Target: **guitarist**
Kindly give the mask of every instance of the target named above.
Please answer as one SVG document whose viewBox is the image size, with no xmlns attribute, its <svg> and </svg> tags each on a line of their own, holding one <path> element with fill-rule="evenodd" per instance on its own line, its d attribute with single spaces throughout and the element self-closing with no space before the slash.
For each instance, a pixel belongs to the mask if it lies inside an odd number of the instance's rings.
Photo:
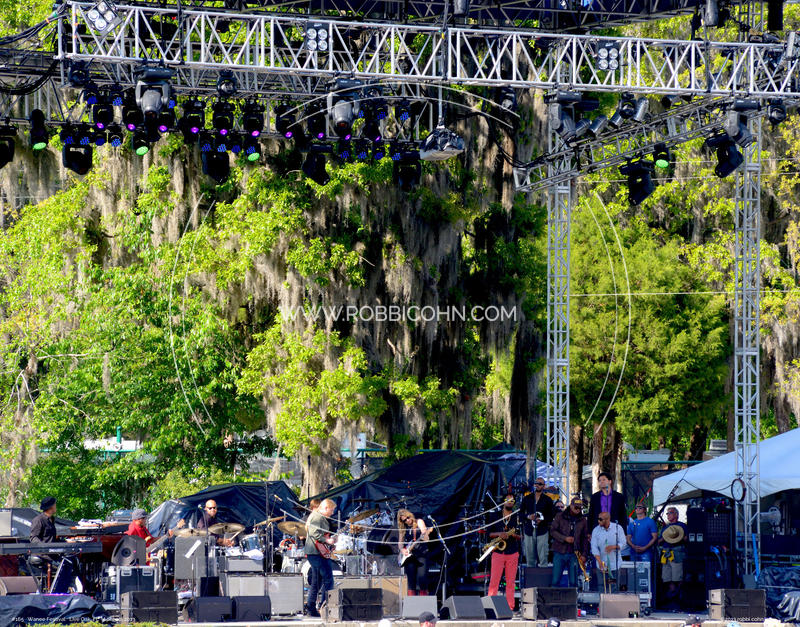
<svg viewBox="0 0 800 627">
<path fill-rule="evenodd" d="M 510 492 L 504 497 L 503 506 L 493 523 L 488 527 L 489 537 L 493 539 L 501 539 L 505 542 L 505 546 L 502 550 L 496 549 L 492 552 L 491 561 L 490 581 L 488 591 L 489 597 L 498 595 L 500 581 L 505 573 L 505 592 L 509 607 L 513 612 L 515 605 L 515 599 L 514 595 L 520 548 L 520 527 L 518 515 L 514 510 L 515 506 L 515 496 Z"/>
<path fill-rule="evenodd" d="M 327 598 L 327 594 L 334 586 L 332 567 L 330 557 L 336 541 L 330 533 L 329 519 L 334 513 L 336 505 L 332 499 L 324 499 L 316 510 L 311 513 L 306 522 L 306 534 L 305 553 L 311 566 L 311 573 L 309 577 L 309 588 L 305 614 L 310 617 L 320 617 L 317 604 L 317 596 L 321 593 L 323 603 Z"/>
<path fill-rule="evenodd" d="M 428 542 L 431 531 L 422 519 L 418 519 L 408 509 L 400 509 L 398 513 L 399 539 L 400 559 L 407 578 L 408 586 L 408 596 L 428 596 Z"/>
</svg>

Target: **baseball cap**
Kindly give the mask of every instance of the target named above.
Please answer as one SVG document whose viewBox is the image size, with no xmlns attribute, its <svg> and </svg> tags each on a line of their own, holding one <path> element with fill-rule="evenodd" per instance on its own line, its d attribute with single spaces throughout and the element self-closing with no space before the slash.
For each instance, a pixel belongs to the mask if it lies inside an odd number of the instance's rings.
<svg viewBox="0 0 800 627">
<path fill-rule="evenodd" d="M 432 613 L 427 611 L 420 614 L 419 619 L 420 624 L 427 622 L 436 623 L 438 618 Z"/>
</svg>

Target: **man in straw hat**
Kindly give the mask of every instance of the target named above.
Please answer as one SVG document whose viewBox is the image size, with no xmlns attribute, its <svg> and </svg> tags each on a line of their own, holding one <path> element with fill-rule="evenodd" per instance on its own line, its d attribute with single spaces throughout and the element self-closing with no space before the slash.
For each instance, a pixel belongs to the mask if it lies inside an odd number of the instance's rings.
<svg viewBox="0 0 800 627">
<path fill-rule="evenodd" d="M 674 507 L 670 507 L 666 510 L 667 524 L 662 530 L 660 542 L 660 552 L 662 567 L 662 581 L 668 585 L 668 590 L 666 594 L 666 603 L 667 607 L 679 608 L 680 587 L 683 577 L 683 563 L 686 557 L 685 545 L 687 533 L 686 525 L 678 520 L 678 510 Z"/>
</svg>

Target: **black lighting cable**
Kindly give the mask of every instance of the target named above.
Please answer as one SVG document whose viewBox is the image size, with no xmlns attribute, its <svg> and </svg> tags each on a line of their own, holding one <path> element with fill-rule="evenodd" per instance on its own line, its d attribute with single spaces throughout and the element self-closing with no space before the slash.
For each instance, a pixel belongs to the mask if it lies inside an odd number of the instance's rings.
<svg viewBox="0 0 800 627">
<path fill-rule="evenodd" d="M 54 12 L 43 21 L 22 31 L 19 33 L 0 38 L 0 46 L 31 38 L 60 17 L 66 10 L 66 5 L 61 5 L 58 10 Z"/>
<path fill-rule="evenodd" d="M 11 95 L 26 95 L 34 92 L 41 88 L 54 74 L 56 67 L 61 63 L 57 60 L 53 60 L 45 72 L 34 81 L 19 87 L 9 87 L 3 84 L 0 84 L 0 93 Z"/>
</svg>

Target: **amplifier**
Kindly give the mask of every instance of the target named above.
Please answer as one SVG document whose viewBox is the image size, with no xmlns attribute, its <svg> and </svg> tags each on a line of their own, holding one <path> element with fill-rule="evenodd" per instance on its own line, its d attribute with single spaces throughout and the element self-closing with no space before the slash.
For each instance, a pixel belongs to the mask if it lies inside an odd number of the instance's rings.
<svg viewBox="0 0 800 627">
<path fill-rule="evenodd" d="M 250 575 L 223 574 L 220 579 L 221 591 L 224 596 L 237 597 L 266 596 L 266 577 L 258 575 Z"/>
<path fill-rule="evenodd" d="M 325 607 L 325 620 L 329 622 L 350 621 L 379 621 L 383 616 L 383 590 L 379 588 L 351 588 L 341 587 L 328 591 L 328 598 Z"/>
<path fill-rule="evenodd" d="M 393 616 L 399 616 L 401 612 L 401 602 L 407 595 L 407 579 L 403 576 L 373 576 L 371 579 L 371 584 L 373 588 L 379 588 L 383 590 L 383 609 L 384 617 Z"/>
<path fill-rule="evenodd" d="M 219 572 L 237 573 L 241 572 L 264 573 L 263 560 L 255 560 L 245 556 L 228 556 L 222 555 L 219 561 Z"/>
<path fill-rule="evenodd" d="M 599 612 L 601 618 L 605 619 L 610 618 L 635 618 L 639 616 L 640 612 L 640 602 L 638 594 L 633 593 L 629 594 L 600 594 L 600 601 Z"/>
<path fill-rule="evenodd" d="M 121 612 L 121 619 L 123 623 L 142 622 L 162 623 L 172 625 L 178 623 L 177 595 L 175 591 L 134 591 L 124 593 L 121 598 L 120 608 Z"/>
<path fill-rule="evenodd" d="M 713 589 L 708 591 L 709 617 L 713 620 L 719 620 L 745 622 L 762 622 L 766 619 L 765 589 Z"/>
<path fill-rule="evenodd" d="M 302 612 L 304 603 L 303 594 L 303 586 L 304 584 L 302 575 L 269 575 L 266 577 L 267 593 L 270 598 L 272 615 L 293 615 Z"/>
<path fill-rule="evenodd" d="M 116 596 L 114 600 L 120 600 L 125 592 L 142 591 L 154 591 L 156 587 L 156 575 L 155 568 L 150 566 L 137 567 L 135 566 L 118 566 L 116 569 Z"/>
<path fill-rule="evenodd" d="M 217 568 L 216 547 L 209 547 L 208 559 L 206 559 L 206 543 L 202 537 L 176 537 L 175 541 L 174 574 L 175 579 L 192 579 L 201 577 L 217 575 Z"/>
</svg>

